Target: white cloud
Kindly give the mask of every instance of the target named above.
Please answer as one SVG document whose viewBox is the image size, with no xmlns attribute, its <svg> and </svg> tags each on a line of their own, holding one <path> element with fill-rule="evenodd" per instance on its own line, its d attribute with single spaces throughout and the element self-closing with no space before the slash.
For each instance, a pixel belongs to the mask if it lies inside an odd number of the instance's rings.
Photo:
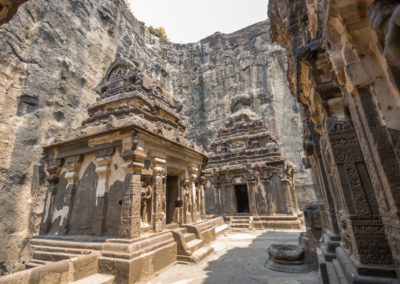
<svg viewBox="0 0 400 284">
<path fill-rule="evenodd" d="M 135 17 L 144 22 L 146 25 L 156 27 L 163 26 L 169 38 L 172 42 L 181 43 L 196 42 L 216 32 L 230 33 L 255 23 L 266 19 L 268 0 L 167 0 L 127 0 Z"/>
</svg>

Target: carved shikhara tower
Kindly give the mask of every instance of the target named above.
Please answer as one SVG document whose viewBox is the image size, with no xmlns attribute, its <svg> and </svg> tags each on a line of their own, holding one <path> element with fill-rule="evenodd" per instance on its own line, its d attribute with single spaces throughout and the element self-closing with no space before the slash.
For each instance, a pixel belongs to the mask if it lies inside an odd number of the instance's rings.
<svg viewBox="0 0 400 284">
<path fill-rule="evenodd" d="M 34 250 L 33 258 L 27 266 L 34 267 L 49 261 L 68 259 L 80 254 L 90 254 L 93 259 L 81 259 L 80 263 L 97 262 L 96 269 L 102 273 L 113 274 L 116 278 L 116 283 L 131 283 L 146 277 L 178 260 L 182 262 L 197 262 L 211 253 L 213 249 L 204 245 L 214 240 L 218 232 L 223 233 L 228 227 L 223 224 L 222 218 L 206 220 L 204 191 L 200 181 L 203 164 L 207 157 L 204 151 L 186 138 L 184 126 L 178 113 L 180 109 L 171 95 L 163 91 L 156 82 L 145 76 L 136 63 L 118 57 L 109 68 L 97 91 L 101 98 L 89 108 L 89 118 L 84 121 L 79 129 L 69 131 L 63 138 L 56 138 L 53 144 L 44 148 L 47 157 L 48 189 L 41 227 L 40 236 L 33 238 L 30 243 Z M 27 274 L 33 277 L 37 270 L 30 270 Z M 145 265 L 150 261 L 152 265 Z"/>
<path fill-rule="evenodd" d="M 206 169 L 208 182 L 206 187 L 207 213 L 221 215 L 233 215 L 242 213 L 246 215 L 254 216 L 252 225 L 256 228 L 281 229 L 299 229 L 303 225 L 301 215 L 298 209 L 293 180 L 293 165 L 282 156 L 276 139 L 271 135 L 262 119 L 250 110 L 251 100 L 248 95 L 244 94 L 234 97 L 231 106 L 232 113 L 228 118 L 223 128 L 219 130 L 217 136 L 211 146 L 210 158 Z"/>
<path fill-rule="evenodd" d="M 205 218 L 203 194 L 197 182 L 206 154 L 183 134 L 185 129 L 177 112 L 175 103 L 171 95 L 167 94 L 138 68 L 137 64 L 120 58 L 111 65 L 97 90 L 100 95 L 100 100 L 88 108 L 89 116 L 78 130 L 70 131 L 66 136 L 45 148 L 48 160 L 49 181 L 50 185 L 40 234 L 61 235 L 74 234 L 103 235 L 124 238 L 138 237 L 142 232 L 150 230 L 155 232 L 162 231 L 167 223 L 175 222 L 181 224 L 191 223 Z M 190 198 L 184 197 L 187 192 Z"/>
</svg>

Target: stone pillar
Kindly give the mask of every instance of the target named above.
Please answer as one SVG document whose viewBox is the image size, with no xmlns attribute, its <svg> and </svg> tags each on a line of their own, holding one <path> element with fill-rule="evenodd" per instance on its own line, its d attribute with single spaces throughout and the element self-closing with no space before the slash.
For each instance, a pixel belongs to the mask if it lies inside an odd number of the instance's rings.
<svg viewBox="0 0 400 284">
<path fill-rule="evenodd" d="M 200 214 L 202 219 L 206 219 L 206 208 L 205 193 L 204 189 L 206 181 L 206 178 L 203 176 L 201 176 L 200 179 L 200 184 L 199 189 L 200 197 L 199 201 L 200 207 Z"/>
<path fill-rule="evenodd" d="M 397 274 L 400 275 L 400 173 L 400 140 L 395 138 L 400 136 L 400 120 L 390 119 L 397 122 L 397 128 L 390 128 L 382 118 L 381 108 L 379 95 L 373 85 L 369 88 L 357 88 L 358 95 L 354 96 L 348 93 L 345 93 L 350 110 L 361 147 L 372 182 L 378 200 L 380 212 L 385 228 L 385 232 L 391 248 L 397 270 Z M 399 113 L 399 104 L 398 107 L 391 110 L 390 112 Z M 400 4 L 396 10 L 400 11 Z"/>
<path fill-rule="evenodd" d="M 166 160 L 162 158 L 155 157 L 153 160 L 153 165 L 154 165 L 153 169 L 155 184 L 154 197 L 154 204 L 153 227 L 154 232 L 160 232 L 165 228 L 166 224 L 166 191 L 165 184 L 166 172 L 165 168 Z"/>
<path fill-rule="evenodd" d="M 48 175 L 46 179 L 49 184 L 48 189 L 46 196 L 46 199 L 40 231 L 40 235 L 47 234 L 50 228 L 52 221 L 53 213 L 55 206 L 57 191 L 61 162 L 58 158 L 58 160 L 49 162 L 50 165 L 47 168 Z"/>
<path fill-rule="evenodd" d="M 274 201 L 273 203 L 273 197 L 271 193 L 271 189 L 272 185 L 271 179 L 263 179 L 264 181 L 264 186 L 266 195 L 267 203 L 267 214 L 271 216 L 277 215 L 276 214 L 276 205 Z"/>
<path fill-rule="evenodd" d="M 77 184 L 79 177 L 79 171 L 81 164 L 81 155 L 71 156 L 66 158 L 65 162 L 65 166 L 64 166 L 67 171 L 65 177 L 68 183 L 65 191 L 63 204 L 63 208 L 60 222 L 58 234 L 63 235 L 67 234 L 69 230 L 69 224 L 73 209 L 73 206 Z"/>
<path fill-rule="evenodd" d="M 121 154 L 126 162 L 122 166 L 126 173 L 124 183 L 123 197 L 122 204 L 120 221 L 119 232 L 118 234 L 120 238 L 130 239 L 140 237 L 141 218 L 140 214 L 141 194 L 142 185 L 141 181 L 142 171 L 144 167 L 144 161 L 146 156 L 142 148 L 137 146 L 137 141 L 136 136 L 132 135 L 131 149 L 134 151 L 124 152 Z M 123 148 L 127 149 L 130 143 L 125 143 L 128 145 L 123 145 Z"/>
<path fill-rule="evenodd" d="M 214 184 L 213 189 L 214 193 L 214 197 L 216 206 L 216 213 L 218 214 L 222 214 L 221 205 L 220 201 L 221 197 L 220 188 L 221 188 L 219 184 Z"/>
<path fill-rule="evenodd" d="M 197 193 L 198 193 L 196 187 L 196 181 L 198 177 L 198 167 L 195 165 L 191 165 L 190 170 L 189 168 L 190 173 L 190 177 L 189 181 L 190 181 L 189 189 L 191 190 L 192 195 L 192 221 L 195 222 L 200 219 L 199 206 L 199 197 Z"/>
<path fill-rule="evenodd" d="M 185 180 L 184 183 L 184 223 L 187 224 L 192 223 L 191 211 L 188 209 L 190 209 L 190 205 L 191 199 L 192 198 L 190 193 L 191 191 L 189 187 L 190 186 L 190 182 L 189 180 Z"/>
<path fill-rule="evenodd" d="M 334 187 L 337 192 L 338 198 L 336 204 L 336 211 L 338 215 L 340 231 L 342 239 L 341 246 L 336 249 L 338 261 L 347 275 L 358 273 L 368 276 L 380 275 L 379 270 L 388 277 L 395 272 L 391 272 L 392 256 L 384 233 L 382 221 L 378 211 L 378 205 L 357 137 L 350 117 L 346 112 L 341 97 L 327 101 L 328 116 L 326 120 L 326 137 L 328 146 L 324 154 L 324 162 L 326 168 L 330 167 L 333 177 Z M 374 272 L 370 269 L 362 269 L 368 267 L 374 266 Z M 358 264 L 349 265 L 354 263 L 353 258 Z M 378 273 L 374 275 L 368 273 Z"/>
<path fill-rule="evenodd" d="M 255 180 L 249 180 L 247 186 L 248 184 L 248 188 L 249 206 L 249 211 L 250 215 L 255 216 L 257 216 L 258 215 L 256 202 L 255 191 Z"/>
<path fill-rule="evenodd" d="M 306 140 L 303 145 L 304 151 L 310 160 L 318 186 L 318 194 L 323 202 L 323 205 L 321 211 L 322 232 L 321 243 L 321 248 L 324 261 L 331 261 L 336 258 L 335 250 L 340 244 L 341 239 L 336 217 L 334 201 L 332 193 L 333 188 L 331 188 L 328 180 L 327 171 L 324 166 L 321 153 L 320 136 L 315 130 L 309 114 L 302 108 L 302 115 L 306 116 L 304 125 L 306 133 Z M 323 277 L 328 278 L 327 274 L 326 265 L 320 260 L 321 273 Z"/>
<path fill-rule="evenodd" d="M 108 178 L 110 170 L 111 156 L 102 156 L 104 157 L 99 157 L 95 160 L 96 168 L 96 172 L 99 176 L 96 192 L 96 211 L 94 223 L 93 228 L 93 233 L 96 235 L 103 235 L 105 228 L 105 219 L 107 207 L 108 182 Z"/>
</svg>

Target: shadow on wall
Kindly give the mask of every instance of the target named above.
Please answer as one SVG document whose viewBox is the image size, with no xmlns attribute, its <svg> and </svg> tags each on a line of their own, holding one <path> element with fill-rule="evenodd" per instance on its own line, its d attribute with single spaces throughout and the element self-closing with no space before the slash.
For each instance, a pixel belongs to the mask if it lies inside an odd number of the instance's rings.
<svg viewBox="0 0 400 284">
<path fill-rule="evenodd" d="M 262 234 L 257 237 L 248 245 L 248 240 L 251 235 L 243 233 L 228 234 L 229 242 L 236 246 L 214 261 L 210 261 L 208 265 L 204 270 L 207 271 L 207 277 L 203 283 L 208 284 L 221 284 L 225 283 L 236 284 L 261 284 L 259 283 L 269 284 L 288 283 L 315 284 L 319 283 L 318 279 L 318 275 L 316 271 L 305 273 L 283 273 L 270 270 L 264 266 L 268 257 L 268 247 L 272 244 L 280 243 L 285 244 L 297 244 L 299 235 L 299 232 L 280 232 L 270 231 Z"/>
</svg>

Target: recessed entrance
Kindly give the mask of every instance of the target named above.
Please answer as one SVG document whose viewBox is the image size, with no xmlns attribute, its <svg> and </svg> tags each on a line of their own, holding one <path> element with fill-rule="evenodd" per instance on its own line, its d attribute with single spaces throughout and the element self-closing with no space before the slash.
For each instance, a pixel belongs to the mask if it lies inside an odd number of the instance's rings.
<svg viewBox="0 0 400 284">
<path fill-rule="evenodd" d="M 178 199 L 178 176 L 172 175 L 167 175 L 166 197 L 166 223 L 169 224 L 172 222 L 174 213 L 176 200 Z"/>
<path fill-rule="evenodd" d="M 237 212 L 240 213 L 249 213 L 249 204 L 248 200 L 247 187 L 245 184 L 240 184 L 242 185 L 234 185 L 235 189 L 237 206 Z"/>
</svg>

